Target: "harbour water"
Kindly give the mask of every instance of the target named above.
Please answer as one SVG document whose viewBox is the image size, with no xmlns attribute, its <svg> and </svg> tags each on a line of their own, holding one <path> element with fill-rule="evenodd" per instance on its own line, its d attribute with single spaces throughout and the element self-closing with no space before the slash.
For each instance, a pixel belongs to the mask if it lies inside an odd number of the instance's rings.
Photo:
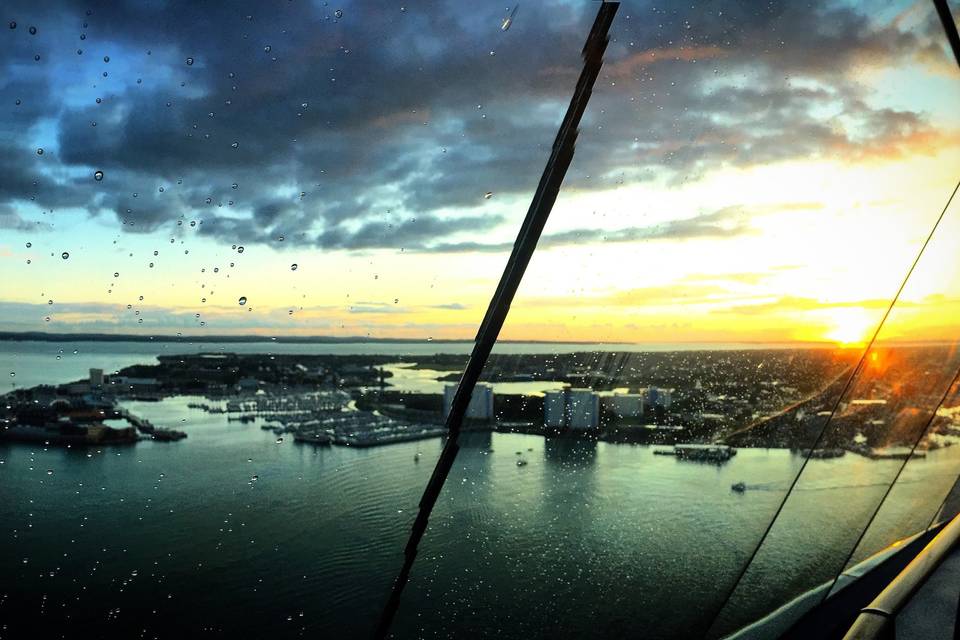
<svg viewBox="0 0 960 640">
<path fill-rule="evenodd" d="M 260 429 L 260 422 L 227 422 L 226 417 L 186 407 L 198 398 L 179 397 L 158 402 L 129 402 L 124 406 L 158 425 L 187 431 L 189 438 L 177 443 L 142 442 L 133 446 L 83 450 L 0 444 L 0 616 L 13 634 L 76 636 L 79 629 L 97 630 L 89 637 L 366 637 L 386 596 L 423 489 L 440 448 L 439 439 L 365 449 L 300 445 Z M 432 519 L 396 623 L 399 637 L 501 637 L 680 637 L 703 630 L 765 528 L 802 460 L 787 450 L 743 449 L 725 465 L 696 464 L 653 454 L 654 447 L 553 440 L 531 435 L 469 433 Z M 760 554 L 773 592 L 817 584 L 817 576 L 841 563 L 900 462 L 848 456 L 811 462 L 790 508 L 798 523 L 772 554 Z M 937 498 L 955 479 L 960 453 L 955 447 L 935 451 L 905 470 L 889 527 L 878 539 L 897 539 L 927 525 Z M 19 386 L 80 378 L 91 365 L 109 370 L 156 356 L 145 344 L 110 351 L 115 345 L 86 343 L 74 355 L 69 344 L 12 356 Z M 742 494 L 730 490 L 739 481 L 748 487 Z M 767 601 L 747 615 L 766 613 Z"/>
</svg>

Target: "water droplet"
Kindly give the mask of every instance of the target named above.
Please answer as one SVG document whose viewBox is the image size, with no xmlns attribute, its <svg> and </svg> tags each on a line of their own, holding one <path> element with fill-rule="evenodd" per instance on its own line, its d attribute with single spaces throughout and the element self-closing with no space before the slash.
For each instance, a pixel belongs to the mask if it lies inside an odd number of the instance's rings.
<svg viewBox="0 0 960 640">
<path fill-rule="evenodd" d="M 259 479 L 258 475 L 252 475 L 250 479 L 251 482 L 255 482 Z"/>
<path fill-rule="evenodd" d="M 282 444 L 284 440 L 283 437 L 278 437 L 276 440 L 276 444 Z"/>
<path fill-rule="evenodd" d="M 240 305 L 245 305 L 247 301 L 247 299 L 245 296 L 241 296 L 238 301 Z"/>
<path fill-rule="evenodd" d="M 235 149 L 238 148 L 239 144 L 237 141 L 236 141 L 231 144 L 231 147 Z"/>
<path fill-rule="evenodd" d="M 65 251 L 61 254 L 62 259 L 66 260 L 67 259 L 69 258 L 69 253 Z"/>
<path fill-rule="evenodd" d="M 243 253 L 244 251 L 244 247 L 242 246 L 238 246 L 237 248 L 237 252 L 239 253 Z"/>
<path fill-rule="evenodd" d="M 493 194 L 493 192 L 488 191 L 484 194 L 484 198 L 487 199 L 488 199 L 492 198 Z"/>
<path fill-rule="evenodd" d="M 119 277 L 119 272 L 114 272 L 114 276 L 115 278 Z"/>
<path fill-rule="evenodd" d="M 334 14 L 337 19 L 343 18 L 342 17 L 343 13 L 342 10 L 338 9 L 337 9 Z"/>
<path fill-rule="evenodd" d="M 268 45 L 264 47 L 264 52 L 267 53 L 271 52 L 272 48 L 270 45 Z"/>
<path fill-rule="evenodd" d="M 10 21 L 9 24 L 9 28 L 12 29 L 16 29 L 17 23 L 14 21 Z"/>
<path fill-rule="evenodd" d="M 293 263 L 290 268 L 292 272 L 293 271 L 295 271 L 299 268 L 298 267 L 297 263 Z"/>
<path fill-rule="evenodd" d="M 37 33 L 37 29 L 35 26 L 31 26 L 28 30 L 31 35 L 35 35 Z"/>
<path fill-rule="evenodd" d="M 232 189 L 237 190 L 239 186 L 238 183 L 233 183 L 231 186 Z"/>
<path fill-rule="evenodd" d="M 189 66 L 193 65 L 194 61 L 194 58 L 190 57 L 187 57 L 185 63 Z"/>
<path fill-rule="evenodd" d="M 43 155 L 44 151 L 43 148 L 38 148 L 36 151 L 37 155 Z"/>
<path fill-rule="evenodd" d="M 96 170 L 94 174 L 94 179 L 97 181 L 102 181 L 104 176 L 104 172 L 100 170 Z"/>
<path fill-rule="evenodd" d="M 47 475 L 52 476 L 54 472 L 52 469 L 49 469 L 46 471 Z"/>
<path fill-rule="evenodd" d="M 105 56 L 104 55 L 103 60 L 105 63 L 109 63 L 110 59 L 109 56 Z"/>
</svg>

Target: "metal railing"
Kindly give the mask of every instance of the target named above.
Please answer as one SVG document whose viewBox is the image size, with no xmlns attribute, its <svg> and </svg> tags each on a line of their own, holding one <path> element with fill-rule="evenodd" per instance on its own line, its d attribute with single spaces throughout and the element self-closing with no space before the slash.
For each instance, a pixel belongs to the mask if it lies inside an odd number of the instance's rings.
<svg viewBox="0 0 960 640">
<path fill-rule="evenodd" d="M 893 639 L 895 635 L 895 621 L 898 614 L 941 563 L 954 549 L 960 539 L 960 516 L 955 516 L 868 606 L 862 609 L 859 615 L 844 637 L 844 640 L 880 640 Z"/>
</svg>

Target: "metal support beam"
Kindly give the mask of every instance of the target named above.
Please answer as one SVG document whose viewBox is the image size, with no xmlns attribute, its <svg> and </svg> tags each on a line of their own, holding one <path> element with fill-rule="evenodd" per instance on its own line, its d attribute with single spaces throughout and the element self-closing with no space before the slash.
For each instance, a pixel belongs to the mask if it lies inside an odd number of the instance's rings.
<svg viewBox="0 0 960 640">
<path fill-rule="evenodd" d="M 425 533 L 431 513 L 459 450 L 458 440 L 463 420 L 474 389 L 492 349 L 496 342 L 526 268 L 533 254 L 574 154 L 579 125 L 601 67 L 605 50 L 609 39 L 608 32 L 619 6 L 619 2 L 605 2 L 601 5 L 582 51 L 584 64 L 572 98 L 553 145 L 552 151 L 496 291 L 490 303 L 476 338 L 474 347 L 452 402 L 446 423 L 448 435 L 438 461 L 423 494 L 405 551 L 404 563 L 395 581 L 374 633 L 374 638 L 386 638 L 416 557 L 419 543 Z"/>
<path fill-rule="evenodd" d="M 957 27 L 950 10 L 947 0 L 933 0 L 950 45 L 959 67 L 960 65 L 960 35 L 958 32 Z"/>
</svg>

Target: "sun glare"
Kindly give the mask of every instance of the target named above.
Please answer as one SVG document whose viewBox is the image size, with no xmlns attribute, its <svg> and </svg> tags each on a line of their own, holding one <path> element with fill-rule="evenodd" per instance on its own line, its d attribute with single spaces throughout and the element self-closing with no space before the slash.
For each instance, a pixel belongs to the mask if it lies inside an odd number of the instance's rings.
<svg viewBox="0 0 960 640">
<path fill-rule="evenodd" d="M 832 310 L 828 322 L 830 328 L 824 337 L 843 346 L 857 346 L 862 345 L 868 340 L 870 331 L 874 323 L 874 319 L 863 308 L 854 307 Z"/>
</svg>

